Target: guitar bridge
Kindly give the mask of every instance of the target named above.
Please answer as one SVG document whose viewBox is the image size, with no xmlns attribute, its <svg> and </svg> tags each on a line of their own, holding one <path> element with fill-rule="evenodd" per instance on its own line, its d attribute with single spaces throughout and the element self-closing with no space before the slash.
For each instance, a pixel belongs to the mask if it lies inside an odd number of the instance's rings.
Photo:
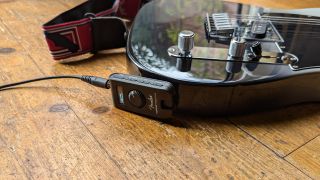
<svg viewBox="0 0 320 180">
<path fill-rule="evenodd" d="M 208 14 L 207 12 L 205 19 L 204 25 L 205 29 L 206 37 L 209 43 L 212 39 L 217 43 L 224 44 L 228 45 L 232 39 L 235 35 L 244 39 L 247 41 L 272 42 L 284 42 L 284 41 L 280 34 L 268 17 L 261 16 L 257 16 L 253 18 L 231 18 L 228 13 L 220 13 Z"/>
</svg>

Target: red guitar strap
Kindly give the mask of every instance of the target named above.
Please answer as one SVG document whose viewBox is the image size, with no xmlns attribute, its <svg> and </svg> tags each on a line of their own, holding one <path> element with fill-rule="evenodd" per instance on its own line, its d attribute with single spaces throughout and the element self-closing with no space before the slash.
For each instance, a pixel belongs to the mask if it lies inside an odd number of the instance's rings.
<svg viewBox="0 0 320 180">
<path fill-rule="evenodd" d="M 135 16 L 143 4 L 148 1 L 143 0 L 89 0 L 59 15 L 50 21 L 43 25 L 43 28 L 47 43 L 54 59 L 59 60 L 68 58 L 90 52 L 96 52 L 102 50 L 124 47 L 126 43 L 125 36 L 127 28 L 122 18 L 132 20 Z"/>
</svg>

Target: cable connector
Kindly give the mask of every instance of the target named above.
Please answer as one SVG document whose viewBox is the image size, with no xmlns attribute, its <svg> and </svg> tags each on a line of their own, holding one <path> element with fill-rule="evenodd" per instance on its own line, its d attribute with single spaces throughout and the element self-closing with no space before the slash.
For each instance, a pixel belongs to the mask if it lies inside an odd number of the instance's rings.
<svg viewBox="0 0 320 180">
<path fill-rule="evenodd" d="M 94 86 L 103 88 L 110 89 L 110 87 L 109 80 L 101 77 L 91 76 L 81 76 L 81 80 L 90 84 Z"/>
</svg>

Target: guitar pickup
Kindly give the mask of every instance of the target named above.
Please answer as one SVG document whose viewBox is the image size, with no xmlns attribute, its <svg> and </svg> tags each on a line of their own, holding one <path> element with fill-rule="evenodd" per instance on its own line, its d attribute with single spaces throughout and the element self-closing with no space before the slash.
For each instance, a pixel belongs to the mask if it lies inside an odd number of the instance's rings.
<svg viewBox="0 0 320 180">
<path fill-rule="evenodd" d="M 215 13 L 210 15 L 207 13 L 205 20 L 205 25 L 206 37 L 208 41 L 213 40 L 223 41 L 227 40 L 228 41 L 231 39 L 235 28 L 230 19 L 228 14 L 226 13 Z"/>
</svg>

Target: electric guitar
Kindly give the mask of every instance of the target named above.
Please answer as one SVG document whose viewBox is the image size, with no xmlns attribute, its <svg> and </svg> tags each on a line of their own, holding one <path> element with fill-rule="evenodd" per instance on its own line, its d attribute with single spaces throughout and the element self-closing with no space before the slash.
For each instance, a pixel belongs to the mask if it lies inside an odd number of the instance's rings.
<svg viewBox="0 0 320 180">
<path fill-rule="evenodd" d="M 133 74 L 172 82 L 177 92 L 177 110 L 205 114 L 220 115 L 224 114 L 250 112 L 285 106 L 293 104 L 320 100 L 320 9 L 315 8 L 287 10 L 273 9 L 216 0 L 157 0 L 147 4 L 138 12 L 128 36 L 127 51 L 129 71 Z"/>
</svg>

